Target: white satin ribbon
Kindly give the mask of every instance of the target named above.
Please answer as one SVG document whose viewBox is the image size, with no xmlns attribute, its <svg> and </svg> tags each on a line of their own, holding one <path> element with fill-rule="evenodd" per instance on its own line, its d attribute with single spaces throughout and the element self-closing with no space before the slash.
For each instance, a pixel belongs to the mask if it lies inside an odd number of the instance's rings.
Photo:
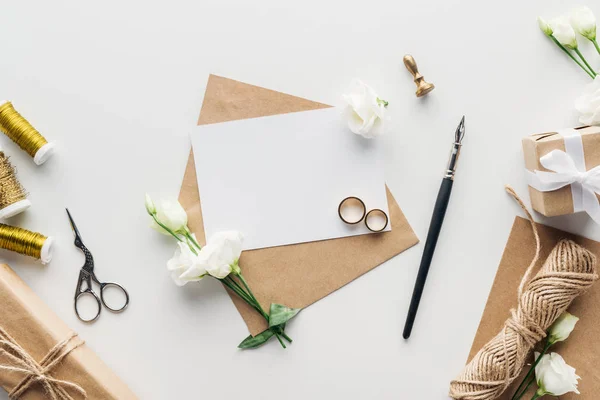
<svg viewBox="0 0 600 400">
<path fill-rule="evenodd" d="M 583 144 L 581 136 L 577 130 L 571 129 L 557 132 L 564 137 L 566 152 L 555 150 L 540 158 L 540 162 L 543 167 L 553 172 L 535 170 L 534 172 L 528 171 L 528 184 L 537 190 L 543 192 L 553 191 L 571 184 L 574 212 L 586 211 L 595 222 L 600 224 L 600 204 L 595 194 L 600 192 L 600 165 L 586 172 Z"/>
</svg>

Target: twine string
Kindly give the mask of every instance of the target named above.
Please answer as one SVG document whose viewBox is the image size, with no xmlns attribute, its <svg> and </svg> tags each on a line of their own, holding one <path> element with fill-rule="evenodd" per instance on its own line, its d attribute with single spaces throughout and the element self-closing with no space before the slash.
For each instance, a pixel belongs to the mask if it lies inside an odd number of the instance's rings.
<svg viewBox="0 0 600 400">
<path fill-rule="evenodd" d="M 15 143 L 32 157 L 36 155 L 37 151 L 47 143 L 47 140 L 20 114 L 15 110 L 11 102 L 7 102 L 0 106 L 0 129 Z"/>
<path fill-rule="evenodd" d="M 527 360 L 529 354 L 536 344 L 546 336 L 546 331 L 569 306 L 574 299 L 588 289 L 598 278 L 596 271 L 596 257 L 589 251 L 570 240 L 563 239 L 554 248 L 535 276 L 533 274 L 540 256 L 541 249 L 539 233 L 531 215 L 524 204 L 512 188 L 506 187 L 507 192 L 511 194 L 525 212 L 531 224 L 536 244 L 536 250 L 532 261 L 523 276 L 518 289 L 518 307 L 511 310 L 511 314 L 498 334 L 481 348 L 457 378 L 451 382 L 449 396 L 457 400 L 492 400 L 498 398 L 520 374 Z"/>
<path fill-rule="evenodd" d="M 74 350 L 84 344 L 84 341 L 78 338 L 76 333 L 72 333 L 65 339 L 54 346 L 42 360 L 38 363 L 0 326 L 0 355 L 8 359 L 10 363 L 4 364 L 0 364 L 0 371 L 2 371 L 25 374 L 25 376 L 13 389 L 9 394 L 10 399 L 18 399 L 36 383 L 39 383 L 44 389 L 48 397 L 53 400 L 74 400 L 74 398 L 65 389 L 69 389 L 78 393 L 85 399 L 87 395 L 85 391 L 81 386 L 69 381 L 57 379 L 49 375 L 50 371 Z"/>
<path fill-rule="evenodd" d="M 506 190 L 513 198 L 519 205 L 526 215 L 528 219 L 531 224 L 536 244 L 536 248 L 534 256 L 523 277 L 520 283 L 518 290 L 518 298 L 521 299 L 525 285 L 529 282 L 534 269 L 539 259 L 541 248 L 540 238 L 537 227 L 531 214 L 528 209 L 524 203 L 511 186 L 507 185 L 505 188 Z"/>
</svg>

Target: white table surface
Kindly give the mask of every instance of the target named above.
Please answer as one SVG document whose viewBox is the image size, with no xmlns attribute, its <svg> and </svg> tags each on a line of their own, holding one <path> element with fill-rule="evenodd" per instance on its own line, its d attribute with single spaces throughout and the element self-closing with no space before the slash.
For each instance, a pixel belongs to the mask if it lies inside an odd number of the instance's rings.
<svg viewBox="0 0 600 400">
<path fill-rule="evenodd" d="M 0 65 L 0 97 L 8 99 L 49 138 L 59 143 L 58 155 L 39 168 L 5 136 L 0 137 L 30 195 L 34 207 L 10 222 L 57 238 L 54 260 L 46 268 L 27 258 L 1 251 L 0 255 L 66 323 L 78 331 L 107 364 L 143 399 L 192 398 L 317 399 L 445 399 L 449 382 L 463 366 L 481 316 L 513 219 L 521 211 L 502 189 L 508 182 L 527 198 L 520 139 L 525 135 L 578 125 L 573 102 L 590 79 L 538 31 L 536 15 L 553 16 L 567 11 L 578 2 L 551 0 L 486 2 L 474 0 L 375 1 L 258 1 L 207 0 L 186 2 L 106 1 L 93 4 L 73 1 L 6 2 L 1 11 L 2 61 Z M 453 195 L 411 339 L 400 338 L 423 246 L 423 242 L 303 311 L 288 327 L 295 343 L 284 352 L 275 341 L 256 351 L 239 351 L 235 347 L 248 331 L 223 289 L 214 280 L 177 288 L 164 268 L 175 244 L 150 229 L 143 204 L 145 191 L 156 197 L 177 195 L 190 145 L 187 133 L 197 120 L 209 72 L 333 105 L 354 76 L 372 85 L 390 104 L 391 121 L 386 164 L 387 182 L 418 236 L 424 240 L 456 124 L 465 113 L 467 132 Z M 82 255 L 72 244 L 73 237 L 63 208 L 68 205 L 95 260 L 99 277 L 120 282 L 131 292 L 131 307 L 121 315 L 105 312 L 94 325 L 83 325 L 74 316 L 72 302 Z M 413 82 L 401 62 L 404 53 L 413 53 L 425 77 L 437 86 L 427 99 L 415 99 Z M 538 220 L 600 240 L 600 230 L 584 214 L 548 220 L 537 214 Z M 600 63 L 588 43 L 581 44 L 596 66 Z M 598 15 L 600 7 L 589 2 Z"/>
</svg>

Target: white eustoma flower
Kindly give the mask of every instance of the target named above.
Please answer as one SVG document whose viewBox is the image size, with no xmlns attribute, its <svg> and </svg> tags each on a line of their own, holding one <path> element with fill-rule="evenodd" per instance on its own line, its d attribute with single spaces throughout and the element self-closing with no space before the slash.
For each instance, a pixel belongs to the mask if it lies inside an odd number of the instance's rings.
<svg viewBox="0 0 600 400">
<path fill-rule="evenodd" d="M 559 354 L 554 353 L 544 355 L 536 367 L 535 372 L 537 383 L 539 388 L 537 393 L 540 397 L 547 394 L 555 396 L 560 396 L 570 392 L 579 393 L 577 387 L 579 376 L 577 376 L 573 367 L 569 366 Z M 537 359 L 539 355 L 536 351 L 535 358 Z"/>
<path fill-rule="evenodd" d="M 145 197 L 145 207 L 148 213 L 148 214 L 152 215 L 156 213 L 156 208 L 152 200 L 148 194 L 146 194 Z"/>
<path fill-rule="evenodd" d="M 167 263 L 167 269 L 171 272 L 171 276 L 173 280 L 178 286 L 182 286 L 189 282 L 198 281 L 202 279 L 207 273 L 202 261 L 197 255 L 192 252 L 187 244 L 183 242 L 178 242 L 178 246 L 172 258 Z"/>
<path fill-rule="evenodd" d="M 586 87 L 583 94 L 576 100 L 575 107 L 580 114 L 581 114 L 579 120 L 583 125 L 600 125 L 600 76 L 597 76 L 591 84 Z"/>
<path fill-rule="evenodd" d="M 575 32 L 573 28 L 570 24 L 567 18 L 563 16 L 554 19 L 549 22 L 549 24 L 553 32 L 554 37 L 563 45 L 568 48 L 572 49 L 576 49 L 578 46 Z"/>
<path fill-rule="evenodd" d="M 243 238 L 242 234 L 236 231 L 227 231 L 214 234 L 200 252 L 199 256 L 207 272 L 212 276 L 218 279 L 223 279 L 232 272 L 239 273 L 239 267 L 238 263 L 242 250 L 242 244 Z"/>
<path fill-rule="evenodd" d="M 583 6 L 576 9 L 572 11 L 570 21 L 573 28 L 583 36 L 592 41 L 596 39 L 596 20 L 595 16 L 591 10 L 587 7 Z"/>
<path fill-rule="evenodd" d="M 348 92 L 341 97 L 346 104 L 345 115 L 349 129 L 354 133 L 362 136 L 366 138 L 372 138 L 384 133 L 384 122 L 386 118 L 386 108 L 388 103 L 377 96 L 373 89 L 358 79 L 354 79 Z"/>
<path fill-rule="evenodd" d="M 555 322 L 549 329 L 549 339 L 551 344 L 552 344 L 566 340 L 570 335 L 579 319 L 579 318 L 565 311 Z"/>
<path fill-rule="evenodd" d="M 545 35 L 550 36 L 553 34 L 553 31 L 551 27 L 548 22 L 543 19 L 543 18 L 538 16 L 537 21 L 538 19 L 538 24 L 540 28 Z"/>
<path fill-rule="evenodd" d="M 186 212 L 177 200 L 172 199 L 170 200 L 165 200 L 158 202 L 155 206 L 157 220 L 173 232 L 183 232 L 186 230 L 188 221 Z M 170 234 L 153 221 L 151 226 L 158 231 L 165 234 Z"/>
</svg>

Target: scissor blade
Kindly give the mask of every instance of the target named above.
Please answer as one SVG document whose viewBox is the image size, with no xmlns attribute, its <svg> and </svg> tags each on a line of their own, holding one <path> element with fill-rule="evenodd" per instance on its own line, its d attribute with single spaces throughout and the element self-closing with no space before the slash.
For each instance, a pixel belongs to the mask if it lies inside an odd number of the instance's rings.
<svg viewBox="0 0 600 400">
<path fill-rule="evenodd" d="M 75 223 L 67 207 L 66 210 L 68 217 L 76 238 L 82 241 L 81 236 Z"/>
</svg>

